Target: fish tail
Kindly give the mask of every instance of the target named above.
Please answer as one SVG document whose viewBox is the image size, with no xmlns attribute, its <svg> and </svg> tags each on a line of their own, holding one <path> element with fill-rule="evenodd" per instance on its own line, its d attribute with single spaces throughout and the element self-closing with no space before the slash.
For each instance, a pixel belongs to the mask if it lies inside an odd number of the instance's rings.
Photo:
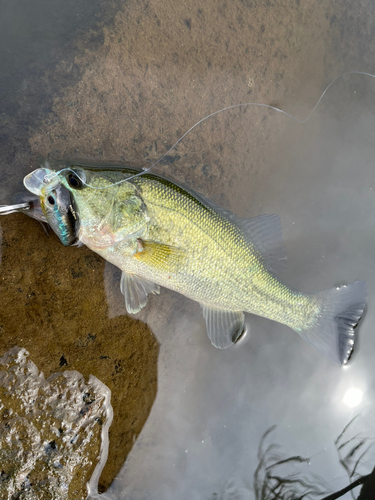
<svg viewBox="0 0 375 500">
<path fill-rule="evenodd" d="M 357 340 L 357 334 L 355 327 L 362 316 L 366 303 L 367 289 L 367 285 L 365 281 L 357 281 L 350 284 L 321 292 L 316 296 L 323 305 L 318 320 L 314 326 L 304 329 L 298 332 L 308 343 L 323 353 L 337 364 L 343 365 L 347 363 L 353 353 Z"/>
</svg>

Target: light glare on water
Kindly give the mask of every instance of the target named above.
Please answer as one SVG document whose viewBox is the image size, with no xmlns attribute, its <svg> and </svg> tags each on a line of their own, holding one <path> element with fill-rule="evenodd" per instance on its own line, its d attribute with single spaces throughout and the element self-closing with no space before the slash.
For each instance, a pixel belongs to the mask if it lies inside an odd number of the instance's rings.
<svg viewBox="0 0 375 500">
<path fill-rule="evenodd" d="M 363 393 L 360 389 L 352 388 L 346 392 L 344 396 L 343 401 L 346 405 L 352 408 L 356 407 L 357 406 L 361 403 L 363 395 Z"/>
</svg>

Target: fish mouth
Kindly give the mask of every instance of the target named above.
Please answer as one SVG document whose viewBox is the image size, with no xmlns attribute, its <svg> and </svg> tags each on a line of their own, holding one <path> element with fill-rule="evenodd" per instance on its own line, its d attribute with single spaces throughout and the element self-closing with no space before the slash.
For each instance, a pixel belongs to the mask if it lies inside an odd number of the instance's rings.
<svg viewBox="0 0 375 500">
<path fill-rule="evenodd" d="M 80 221 L 73 197 L 69 190 L 64 187 L 58 174 L 48 168 L 40 168 L 35 170 L 26 176 L 23 181 L 25 188 L 39 199 L 39 204 L 40 210 L 37 212 L 43 213 L 43 221 L 48 223 L 52 230 L 58 237 L 64 246 L 70 246 L 78 243 L 79 237 Z M 58 209 L 57 211 L 51 210 L 52 206 L 47 207 L 49 198 L 52 198 L 53 203 Z"/>
<path fill-rule="evenodd" d="M 60 183 L 55 185 L 51 189 L 50 184 L 42 190 L 41 202 L 42 208 L 46 215 L 47 222 L 58 237 L 64 246 L 71 246 L 77 244 L 79 239 L 80 219 L 75 205 L 74 198 L 69 190 Z M 53 206 L 51 211 L 51 206 L 47 209 L 46 204 L 49 198 L 53 198 Z M 53 210 L 54 206 L 57 206 L 57 211 Z"/>
</svg>

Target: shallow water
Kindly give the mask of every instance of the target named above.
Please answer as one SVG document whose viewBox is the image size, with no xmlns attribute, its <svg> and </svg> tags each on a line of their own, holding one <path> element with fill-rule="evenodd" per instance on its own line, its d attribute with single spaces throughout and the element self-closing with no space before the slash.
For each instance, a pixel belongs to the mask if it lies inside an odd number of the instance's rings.
<svg viewBox="0 0 375 500">
<path fill-rule="evenodd" d="M 196 189 L 242 217 L 274 212 L 281 216 L 289 267 L 282 280 L 309 293 L 358 279 L 368 280 L 369 306 L 359 328 L 360 344 L 348 368 L 335 367 L 286 327 L 247 314 L 248 336 L 233 348 L 221 352 L 210 345 L 198 305 L 166 290 L 151 299 L 146 309 L 134 319 L 125 316 L 118 272 L 85 249 L 63 248 L 54 237 L 47 237 L 38 223 L 16 214 L 2 219 L 1 338 L 4 352 L 15 345 L 26 347 L 35 363 L 48 376 L 64 367 L 95 375 L 111 389 L 114 412 L 108 462 L 99 486 L 102 492 L 116 477 L 104 497 L 111 499 L 213 499 L 256 498 L 254 480 L 259 442 L 268 428 L 277 425 L 265 443 L 279 443 L 279 455 L 310 457 L 308 464 L 288 462 L 276 473 L 284 479 L 294 472 L 316 486 L 315 474 L 326 481 L 316 499 L 345 487 L 351 481 L 339 459 L 334 441 L 354 416 L 359 414 L 342 438 L 373 436 L 374 384 L 372 362 L 375 345 L 372 333 L 375 277 L 373 269 L 375 184 L 372 177 L 375 79 L 351 74 L 334 83 L 309 121 L 304 126 L 272 111 L 250 107 L 221 114 L 197 127 L 157 170 Z M 39 155 L 147 164 L 159 158 L 190 126 L 206 115 L 227 105 L 252 101 L 274 105 L 304 119 L 328 83 L 339 73 L 354 70 L 375 72 L 371 31 L 372 9 L 371 2 L 286 2 L 189 2 L 183 5 L 155 0 L 150 2 L 97 3 L 89 13 L 84 2 L 85 22 L 73 23 L 72 5 L 58 16 L 27 18 L 24 36 L 33 51 L 27 52 L 4 35 L 0 57 L 4 70 L 1 82 L 1 202 L 9 204 L 24 175 L 37 165 Z M 19 28 L 22 9 L 6 19 L 2 3 L 0 17 L 11 35 Z M 357 473 L 369 474 L 375 463 L 375 446 L 361 459 Z M 363 397 L 354 407 L 354 395 Z"/>
</svg>

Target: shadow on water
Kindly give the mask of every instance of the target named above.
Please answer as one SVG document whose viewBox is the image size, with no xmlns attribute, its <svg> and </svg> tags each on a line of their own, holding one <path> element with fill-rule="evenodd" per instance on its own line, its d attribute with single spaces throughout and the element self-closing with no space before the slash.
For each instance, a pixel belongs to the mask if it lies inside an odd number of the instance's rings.
<svg viewBox="0 0 375 500">
<path fill-rule="evenodd" d="M 13 217 L 1 222 L 5 234 L 1 246 L 2 253 L 0 335 L 3 353 L 15 345 L 27 347 L 31 357 L 46 377 L 59 370 L 79 370 L 86 378 L 93 373 L 112 390 L 112 405 L 115 410 L 114 424 L 111 428 L 109 458 L 99 485 L 99 491 L 105 490 L 118 472 L 149 415 L 157 390 L 157 369 L 158 345 L 150 330 L 141 322 L 123 316 L 107 320 L 106 302 L 102 277 L 104 263 L 93 254 L 84 250 L 68 254 L 61 248 L 53 235 L 47 237 L 41 226 L 23 218 Z M 28 141 L 30 133 L 51 113 L 53 101 L 62 88 L 79 81 L 83 70 L 75 63 L 78 47 L 89 46 L 92 51 L 103 43 L 103 35 L 99 28 L 112 21 L 121 2 L 81 1 L 76 2 L 42 1 L 31 2 L 21 1 L 2 3 L 0 7 L 0 44 L 1 48 L 0 103 L 1 198 L 9 198 L 21 188 L 22 177 L 37 160 L 31 153 Z"/>
</svg>

